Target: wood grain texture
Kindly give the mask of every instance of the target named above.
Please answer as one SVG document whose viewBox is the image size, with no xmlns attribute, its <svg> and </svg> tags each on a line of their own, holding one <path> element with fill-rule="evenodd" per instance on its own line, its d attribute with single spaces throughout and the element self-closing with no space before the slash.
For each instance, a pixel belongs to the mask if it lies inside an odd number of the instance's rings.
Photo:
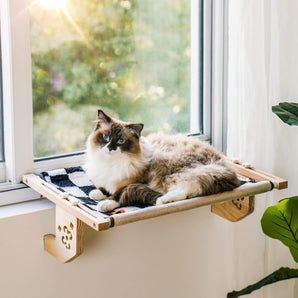
<svg viewBox="0 0 298 298">
<path fill-rule="evenodd" d="M 44 246 L 45 250 L 61 262 L 64 263 L 71 261 L 83 252 L 83 222 L 74 216 L 67 213 L 62 209 L 56 205 L 56 230 L 55 235 L 50 234 L 44 236 Z"/>
<path fill-rule="evenodd" d="M 216 204 L 212 204 L 211 209 L 212 212 L 232 222 L 234 222 L 238 221 L 242 219 L 253 212 L 254 208 L 254 206 L 255 196 L 249 196 L 245 197 L 239 198 L 236 199 L 221 203 Z"/>
<path fill-rule="evenodd" d="M 251 167 L 244 167 L 243 165 L 236 163 L 232 163 L 231 161 L 231 164 L 234 168 L 238 174 L 248 178 L 254 179 L 256 181 L 270 181 L 274 183 L 276 189 L 280 189 L 278 190 L 284 189 L 288 187 L 288 181 L 279 177 L 273 175 L 260 170 L 250 166 Z"/>
</svg>

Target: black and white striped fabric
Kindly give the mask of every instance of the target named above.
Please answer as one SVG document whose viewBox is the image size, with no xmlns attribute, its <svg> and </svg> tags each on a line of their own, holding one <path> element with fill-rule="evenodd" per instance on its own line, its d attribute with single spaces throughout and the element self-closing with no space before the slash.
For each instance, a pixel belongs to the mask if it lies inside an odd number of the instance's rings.
<svg viewBox="0 0 298 298">
<path fill-rule="evenodd" d="M 69 194 L 75 198 L 81 201 L 82 204 L 93 210 L 97 211 L 95 208 L 98 202 L 93 200 L 89 197 L 89 193 L 96 188 L 92 182 L 88 178 L 83 168 L 79 166 L 80 167 L 75 167 L 63 168 L 46 171 L 41 173 L 42 178 L 47 182 L 51 184 L 61 191 Z M 115 209 L 113 212 L 100 212 L 98 211 L 101 215 L 106 216 L 119 213 L 130 212 L 141 208 L 137 207 L 124 207 Z"/>
<path fill-rule="evenodd" d="M 54 185 L 60 191 L 68 193 L 81 201 L 85 204 L 93 206 L 97 204 L 97 202 L 89 198 L 89 193 L 96 188 L 93 184 L 87 177 L 82 167 L 71 167 L 69 168 L 63 168 L 46 171 L 41 173 L 41 174 L 45 181 Z"/>
</svg>

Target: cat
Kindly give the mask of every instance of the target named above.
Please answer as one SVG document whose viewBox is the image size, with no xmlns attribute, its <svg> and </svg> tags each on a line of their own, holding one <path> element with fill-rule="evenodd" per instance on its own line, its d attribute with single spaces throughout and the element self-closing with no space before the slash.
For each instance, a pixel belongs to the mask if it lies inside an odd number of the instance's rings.
<svg viewBox="0 0 298 298">
<path fill-rule="evenodd" d="M 141 135 L 144 125 L 140 123 L 129 123 L 117 120 L 105 114 L 102 110 L 98 110 L 98 117 L 95 129 L 88 138 L 87 143 L 85 170 L 88 177 L 97 188 L 89 193 L 90 198 L 99 201 L 96 207 L 97 211 L 112 211 L 117 207 L 159 205 L 204 195 L 208 195 L 231 190 L 241 185 L 235 172 L 227 163 L 224 156 L 218 152 L 209 144 L 196 138 L 178 135 L 152 134 L 145 138 Z"/>
</svg>

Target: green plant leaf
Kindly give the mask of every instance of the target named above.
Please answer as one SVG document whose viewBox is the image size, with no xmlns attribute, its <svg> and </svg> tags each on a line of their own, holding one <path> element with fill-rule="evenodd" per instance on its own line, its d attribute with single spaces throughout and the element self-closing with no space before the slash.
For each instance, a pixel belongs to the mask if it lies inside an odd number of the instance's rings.
<svg viewBox="0 0 298 298">
<path fill-rule="evenodd" d="M 278 105 L 272 107 L 272 110 L 281 120 L 289 125 L 298 125 L 298 103 L 291 102 L 283 102 Z"/>
<path fill-rule="evenodd" d="M 273 206 L 267 208 L 262 217 L 261 222 L 262 228 L 264 233 L 270 237 L 280 240 L 284 244 L 289 247 L 291 253 L 295 261 L 298 262 L 298 196 L 293 197 L 282 200 L 277 204 Z"/>
</svg>

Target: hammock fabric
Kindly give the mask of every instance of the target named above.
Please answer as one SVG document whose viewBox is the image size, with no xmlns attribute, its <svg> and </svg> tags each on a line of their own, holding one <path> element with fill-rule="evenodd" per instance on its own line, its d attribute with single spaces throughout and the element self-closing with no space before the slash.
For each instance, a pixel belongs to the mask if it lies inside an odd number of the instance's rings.
<svg viewBox="0 0 298 298">
<path fill-rule="evenodd" d="M 98 212 L 101 216 L 106 217 L 117 214 L 125 213 L 138 210 L 143 208 L 134 206 L 128 207 L 123 207 L 117 208 L 110 212 L 99 212 L 94 208 L 98 202 L 93 200 L 89 197 L 89 193 L 96 188 L 93 184 L 88 178 L 85 172 L 82 167 L 78 166 L 78 167 L 61 168 L 47 171 L 41 173 L 41 177 L 48 183 L 51 184 L 67 196 L 69 195 L 73 198 L 78 200 L 85 206 L 89 208 L 94 211 Z M 255 183 L 256 181 L 252 179 L 239 176 L 239 179 L 242 185 L 246 183 Z"/>
</svg>

